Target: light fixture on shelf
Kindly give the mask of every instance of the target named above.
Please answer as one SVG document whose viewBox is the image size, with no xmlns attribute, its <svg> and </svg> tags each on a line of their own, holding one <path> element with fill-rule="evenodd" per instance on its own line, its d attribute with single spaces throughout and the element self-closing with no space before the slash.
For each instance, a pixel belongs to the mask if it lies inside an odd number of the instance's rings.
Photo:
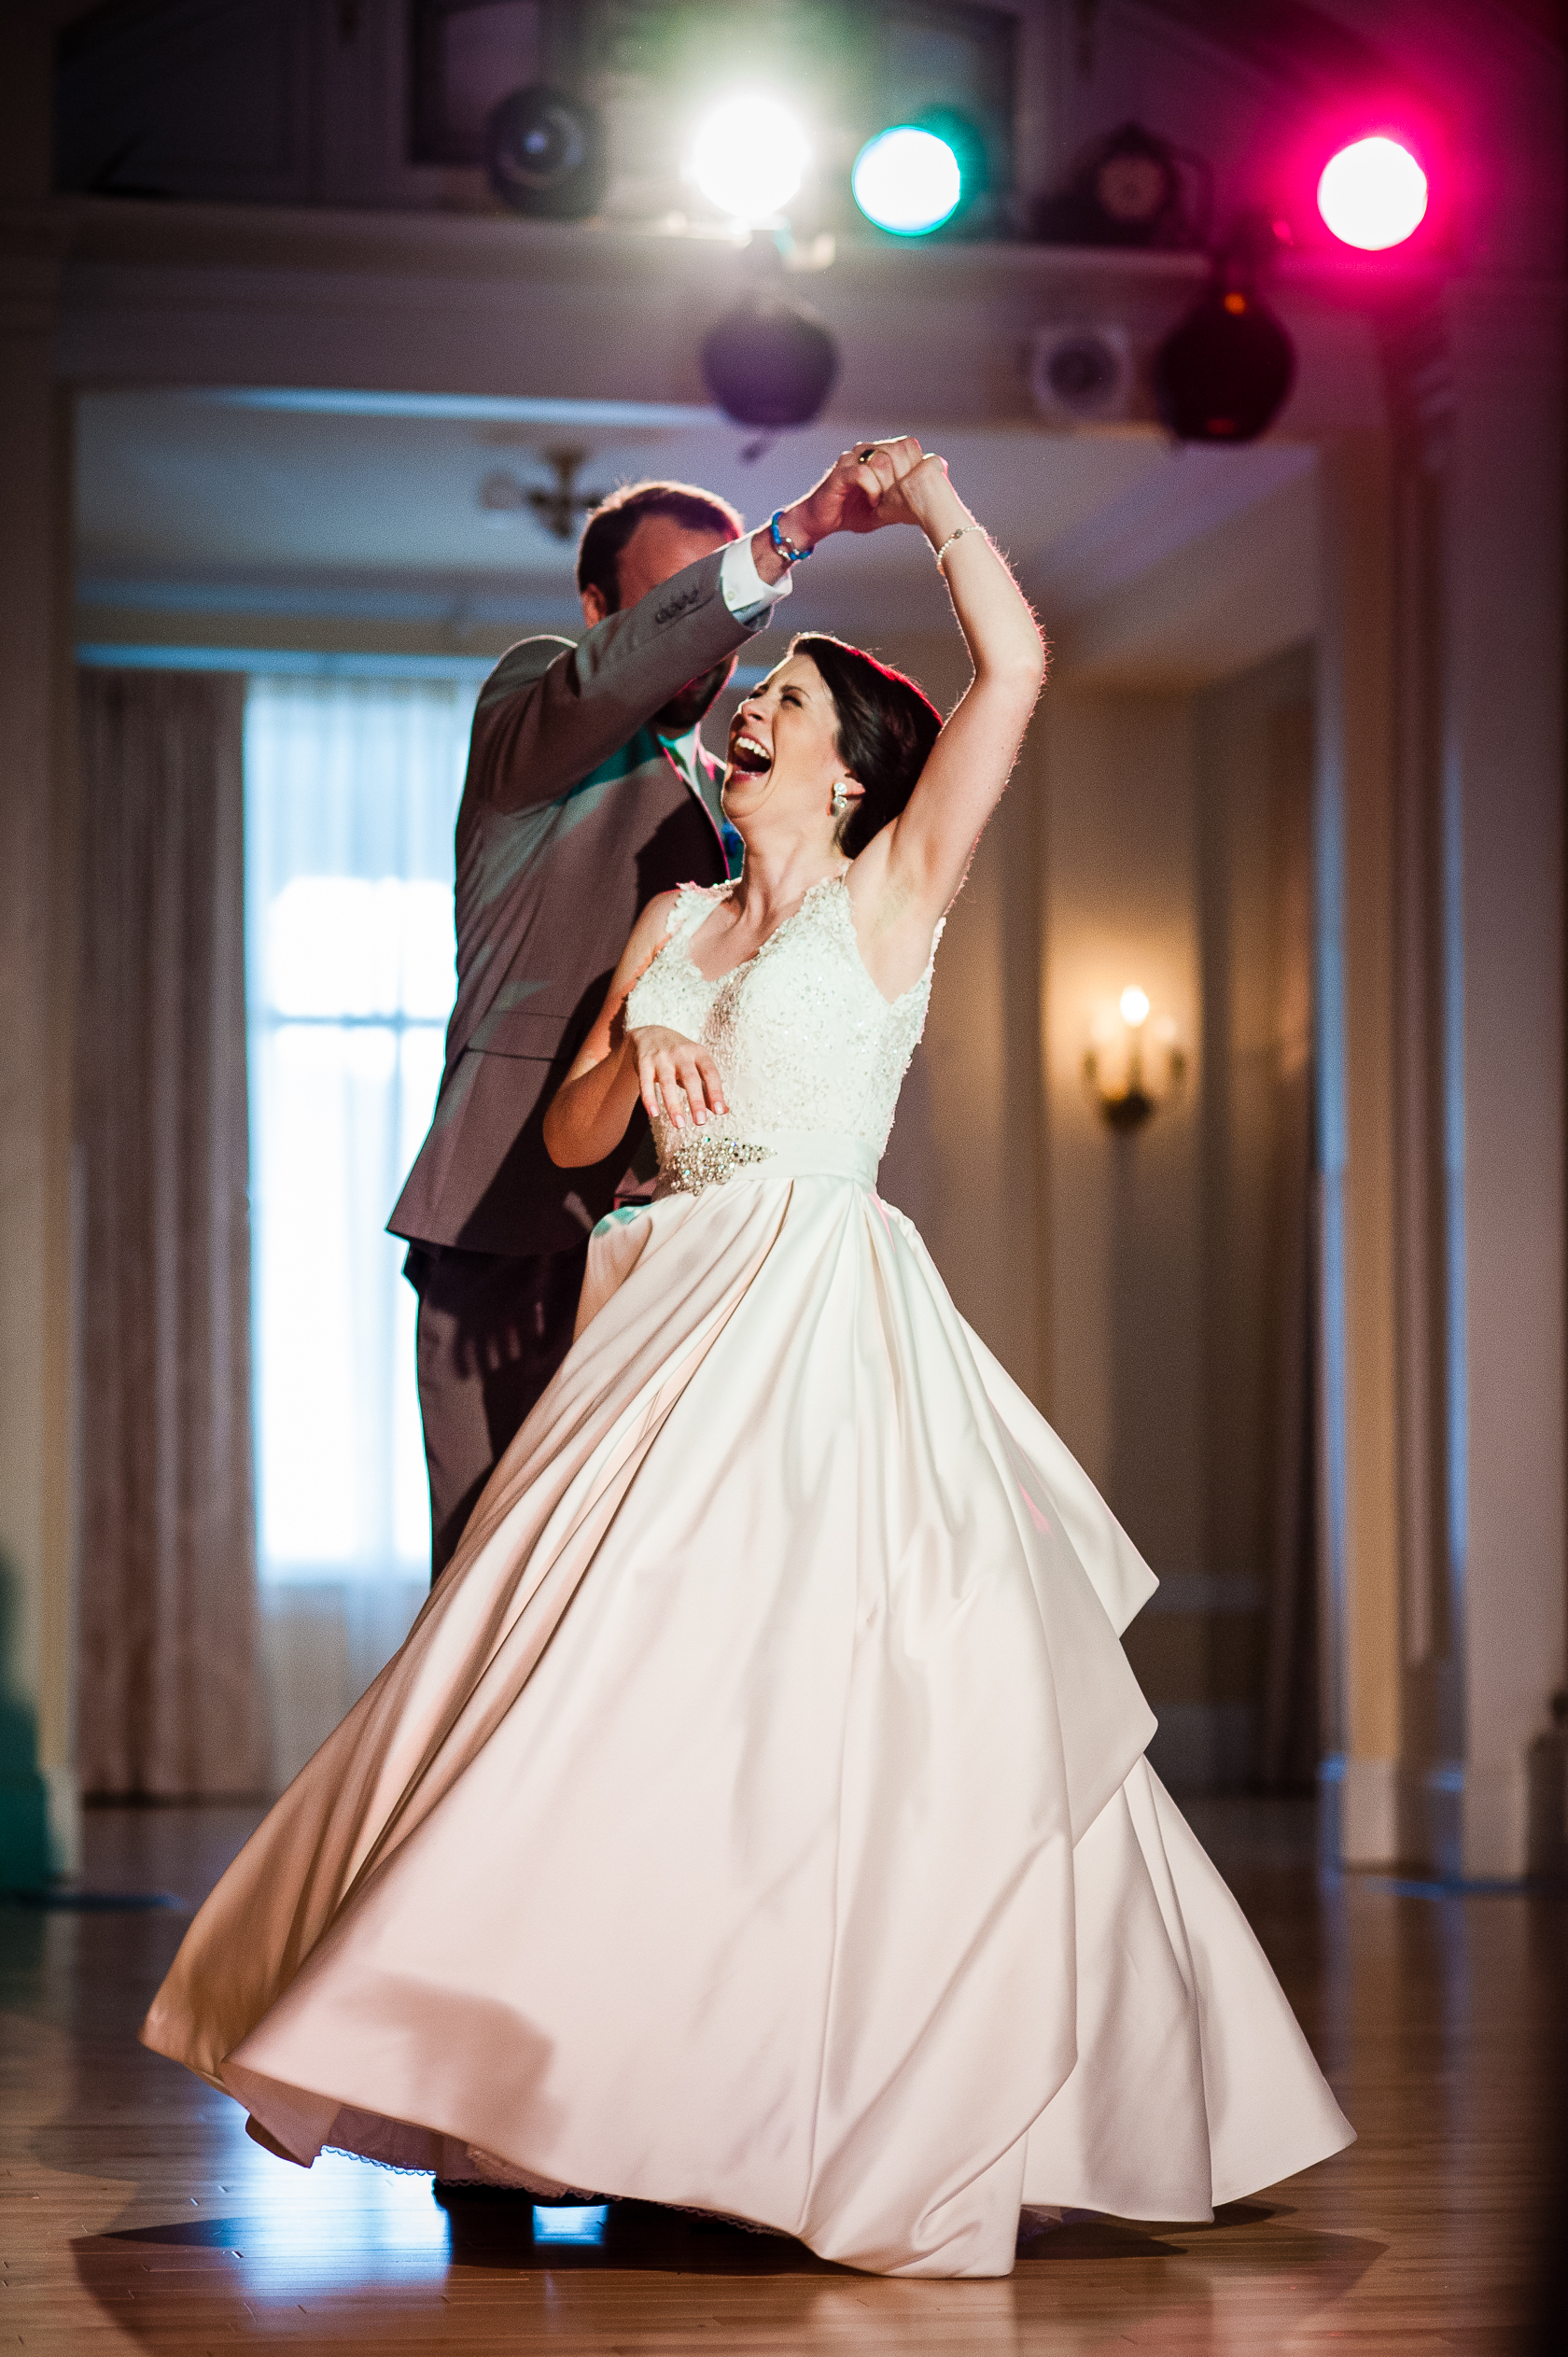
<svg viewBox="0 0 1568 2357">
<path fill-rule="evenodd" d="M 1212 173 L 1206 160 L 1180 148 L 1137 121 L 1128 121 L 1095 140 L 1077 159 L 1065 184 L 1035 204 L 1031 226 L 1034 238 L 1052 245 L 1181 249 L 1200 248 L 1208 242 L 1212 205 Z"/>
<path fill-rule="evenodd" d="M 485 122 L 484 144 L 491 188 L 503 203 L 526 217 L 575 221 L 595 213 L 604 195 L 609 176 L 606 143 L 597 114 L 589 104 L 564 91 L 540 82 L 510 92 L 493 107 Z"/>
<path fill-rule="evenodd" d="M 1175 1020 L 1168 1016 L 1154 1017 L 1149 994 L 1135 983 L 1122 990 L 1115 1014 L 1097 1021 L 1085 1059 L 1085 1078 L 1105 1121 L 1115 1131 L 1127 1134 L 1142 1127 L 1157 1108 L 1179 1089 L 1185 1076 L 1185 1057 L 1178 1043 Z"/>
</svg>

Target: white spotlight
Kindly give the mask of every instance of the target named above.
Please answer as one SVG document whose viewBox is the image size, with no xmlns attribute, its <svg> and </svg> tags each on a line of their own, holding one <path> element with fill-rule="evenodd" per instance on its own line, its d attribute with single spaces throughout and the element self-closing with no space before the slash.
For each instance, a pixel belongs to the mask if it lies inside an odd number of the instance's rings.
<svg viewBox="0 0 1568 2357">
<path fill-rule="evenodd" d="M 798 121 L 781 104 L 763 95 L 740 93 L 727 100 L 703 121 L 694 143 L 688 170 L 699 189 L 713 203 L 732 217 L 758 222 L 777 215 L 798 191 L 811 153 Z"/>
</svg>

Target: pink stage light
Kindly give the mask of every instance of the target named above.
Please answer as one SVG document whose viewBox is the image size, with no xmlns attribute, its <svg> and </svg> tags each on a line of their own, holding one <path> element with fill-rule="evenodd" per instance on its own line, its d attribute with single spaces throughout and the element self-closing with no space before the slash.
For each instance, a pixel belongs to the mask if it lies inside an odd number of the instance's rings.
<svg viewBox="0 0 1568 2357">
<path fill-rule="evenodd" d="M 1393 137 L 1380 134 L 1359 139 L 1336 154 L 1323 170 L 1318 184 L 1317 200 L 1321 215 L 1332 233 L 1344 243 L 1366 251 L 1385 250 L 1408 239 L 1426 215 L 1429 192 L 1426 175 L 1411 152 Z"/>
</svg>

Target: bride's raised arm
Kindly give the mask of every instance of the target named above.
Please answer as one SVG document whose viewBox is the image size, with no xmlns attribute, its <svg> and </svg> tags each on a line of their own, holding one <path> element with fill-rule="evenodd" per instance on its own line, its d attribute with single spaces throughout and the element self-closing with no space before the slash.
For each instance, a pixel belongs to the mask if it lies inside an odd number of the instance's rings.
<svg viewBox="0 0 1568 2357">
<path fill-rule="evenodd" d="M 883 445 L 869 463 L 887 482 L 876 511 L 878 521 L 907 521 L 923 530 L 941 566 L 974 667 L 973 679 L 945 724 L 903 812 L 870 842 L 851 873 L 850 888 L 860 923 L 884 937 L 907 934 L 918 966 L 929 947 L 930 933 L 963 880 L 975 842 L 1005 788 L 1044 677 L 1045 652 L 1039 627 L 1005 561 L 954 490 L 941 456 L 927 454 L 900 473 L 897 457 Z"/>
</svg>

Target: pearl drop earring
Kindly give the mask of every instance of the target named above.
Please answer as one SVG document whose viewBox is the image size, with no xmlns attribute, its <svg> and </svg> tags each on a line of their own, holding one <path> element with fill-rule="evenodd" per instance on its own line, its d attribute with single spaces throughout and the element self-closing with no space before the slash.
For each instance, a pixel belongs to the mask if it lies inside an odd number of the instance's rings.
<svg viewBox="0 0 1568 2357">
<path fill-rule="evenodd" d="M 850 806 L 850 796 L 847 781 L 841 779 L 836 781 L 832 791 L 831 805 L 832 815 L 836 819 L 842 818 Z"/>
</svg>

